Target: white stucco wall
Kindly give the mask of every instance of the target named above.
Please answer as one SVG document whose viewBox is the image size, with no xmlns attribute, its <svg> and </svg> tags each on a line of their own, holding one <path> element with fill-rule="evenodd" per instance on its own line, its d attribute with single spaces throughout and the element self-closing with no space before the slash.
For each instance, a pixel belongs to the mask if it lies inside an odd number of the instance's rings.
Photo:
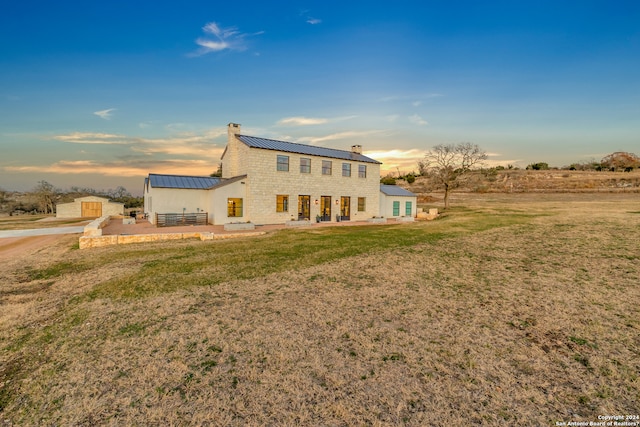
<svg viewBox="0 0 640 427">
<path fill-rule="evenodd" d="M 417 196 L 390 196 L 383 194 L 385 193 L 380 192 L 380 216 L 383 216 L 387 218 L 395 218 L 410 215 L 406 215 L 406 203 L 409 202 L 411 203 L 411 216 L 416 218 L 417 212 Z M 393 215 L 393 202 L 395 201 L 401 202 L 400 203 L 399 215 Z"/>
<path fill-rule="evenodd" d="M 209 210 L 209 222 L 215 225 L 221 225 L 232 222 L 244 222 L 248 221 L 246 198 L 247 178 L 210 190 L 208 202 Z M 228 217 L 227 203 L 229 198 L 243 198 L 243 217 Z"/>
<path fill-rule="evenodd" d="M 189 212 L 187 213 L 208 212 L 209 202 L 208 198 L 209 194 L 208 190 L 185 189 L 163 188 L 154 188 L 150 186 L 145 189 L 144 202 L 144 210 L 147 215 L 150 222 L 155 225 L 155 214 L 176 213 Z"/>
</svg>

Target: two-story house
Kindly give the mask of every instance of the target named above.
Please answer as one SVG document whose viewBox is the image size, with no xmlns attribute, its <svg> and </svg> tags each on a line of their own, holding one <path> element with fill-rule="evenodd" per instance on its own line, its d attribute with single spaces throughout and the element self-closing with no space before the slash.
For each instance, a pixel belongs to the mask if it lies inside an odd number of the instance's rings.
<svg viewBox="0 0 640 427">
<path fill-rule="evenodd" d="M 363 220 L 380 215 L 380 163 L 362 154 L 361 146 L 355 144 L 350 151 L 333 149 L 242 135 L 240 125 L 232 123 L 228 125 L 228 141 L 222 156 L 222 178 L 178 176 L 150 174 L 145 180 L 145 211 L 153 223 L 156 213 L 207 212 L 208 223 L 217 224 L 251 221 L 256 224 L 275 224 L 302 219 L 328 221 Z"/>
</svg>

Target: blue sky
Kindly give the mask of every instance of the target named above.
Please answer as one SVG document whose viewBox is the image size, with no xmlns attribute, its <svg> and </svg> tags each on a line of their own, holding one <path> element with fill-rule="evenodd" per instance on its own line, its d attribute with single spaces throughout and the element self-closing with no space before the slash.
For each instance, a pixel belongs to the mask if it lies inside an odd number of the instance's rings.
<svg viewBox="0 0 640 427">
<path fill-rule="evenodd" d="M 398 1 L 394 2 L 258 1 L 107 2 L 23 0 L 2 5 L 0 16 L 0 187 L 9 190 L 28 190 L 44 179 L 62 189 L 74 186 L 108 189 L 121 185 L 138 195 L 147 173 L 206 175 L 216 170 L 226 139 L 226 124 L 241 123 L 243 134 L 344 149 L 359 143 L 366 154 L 383 162 L 383 171 L 411 172 L 427 150 L 439 143 L 473 142 L 488 151 L 490 165 L 525 165 L 542 160 L 556 166 L 600 158 L 613 151 L 640 152 L 640 1 Z"/>
</svg>

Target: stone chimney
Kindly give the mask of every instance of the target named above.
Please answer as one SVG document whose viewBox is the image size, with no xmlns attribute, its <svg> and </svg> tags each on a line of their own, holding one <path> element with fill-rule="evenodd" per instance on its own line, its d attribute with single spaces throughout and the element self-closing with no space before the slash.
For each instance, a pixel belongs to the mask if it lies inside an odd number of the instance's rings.
<svg viewBox="0 0 640 427">
<path fill-rule="evenodd" d="M 230 178 L 242 174 L 240 170 L 240 156 L 239 147 L 242 143 L 237 138 L 240 134 L 241 128 L 240 124 L 232 123 L 228 123 L 228 139 L 226 147 L 222 157 L 222 178 Z"/>
<path fill-rule="evenodd" d="M 358 154 L 362 154 L 362 146 L 360 145 L 355 145 L 351 146 L 351 152 L 354 153 Z"/>
<path fill-rule="evenodd" d="M 234 140 L 236 135 L 240 135 L 241 129 L 241 125 L 239 124 L 233 123 L 229 123 L 228 126 L 228 142 L 231 142 L 233 138 Z"/>
</svg>

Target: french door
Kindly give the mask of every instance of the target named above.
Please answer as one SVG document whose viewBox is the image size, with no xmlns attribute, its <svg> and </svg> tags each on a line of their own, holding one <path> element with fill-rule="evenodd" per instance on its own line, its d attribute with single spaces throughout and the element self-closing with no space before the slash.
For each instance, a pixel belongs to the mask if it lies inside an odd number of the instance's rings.
<svg viewBox="0 0 640 427">
<path fill-rule="evenodd" d="M 331 221 L 331 196 L 321 196 L 321 200 L 320 211 L 321 221 Z"/>
<path fill-rule="evenodd" d="M 310 195 L 298 195 L 298 220 L 310 219 Z"/>
<path fill-rule="evenodd" d="M 342 196 L 340 202 L 340 214 L 341 220 L 350 220 L 350 197 L 346 196 Z"/>
</svg>

